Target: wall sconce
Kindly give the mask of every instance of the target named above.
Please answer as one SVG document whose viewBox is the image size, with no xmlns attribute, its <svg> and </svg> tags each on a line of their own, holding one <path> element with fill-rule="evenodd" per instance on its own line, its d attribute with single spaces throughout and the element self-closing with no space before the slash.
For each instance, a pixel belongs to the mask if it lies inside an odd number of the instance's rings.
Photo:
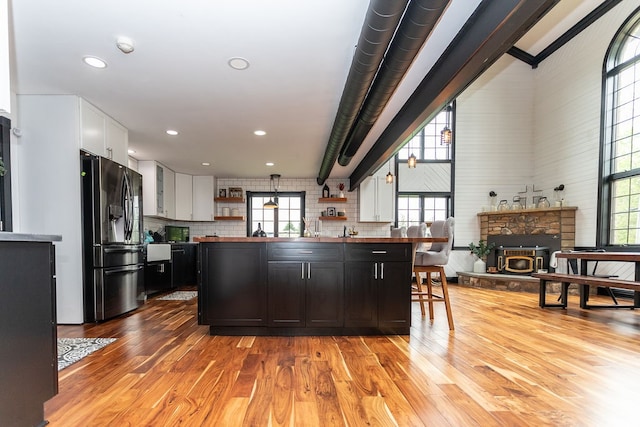
<svg viewBox="0 0 640 427">
<path fill-rule="evenodd" d="M 446 108 L 446 120 L 444 129 L 441 132 L 441 145 L 450 144 L 452 143 L 452 131 L 450 128 L 450 119 L 451 109 L 453 108 L 449 104 Z"/>
<path fill-rule="evenodd" d="M 271 174 L 270 177 L 270 191 L 272 187 L 276 189 L 275 190 L 273 199 L 270 197 L 269 201 L 264 204 L 262 208 L 273 209 L 278 208 L 277 199 L 277 193 L 279 185 L 280 174 Z M 273 182 L 276 181 L 275 183 Z"/>
<path fill-rule="evenodd" d="M 412 153 L 409 157 L 407 163 L 409 168 L 415 168 L 416 166 L 417 160 L 416 156 Z"/>
<path fill-rule="evenodd" d="M 388 184 L 392 184 L 393 182 L 394 177 L 392 173 L 391 172 L 390 168 L 391 164 L 391 161 L 389 161 L 389 171 L 387 175 L 386 176 L 386 183 Z"/>
</svg>

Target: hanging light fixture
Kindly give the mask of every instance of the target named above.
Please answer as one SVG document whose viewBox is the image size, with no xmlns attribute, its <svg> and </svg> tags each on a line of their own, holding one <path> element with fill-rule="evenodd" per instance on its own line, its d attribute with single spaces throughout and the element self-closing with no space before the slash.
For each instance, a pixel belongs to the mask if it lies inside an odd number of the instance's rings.
<svg viewBox="0 0 640 427">
<path fill-rule="evenodd" d="M 451 105 L 446 106 L 446 120 L 444 129 L 441 132 L 441 145 L 450 144 L 452 143 L 452 131 L 449 126 L 450 126 L 450 121 Z"/>
<path fill-rule="evenodd" d="M 263 207 L 269 209 L 273 209 L 278 208 L 277 199 L 277 193 L 279 185 L 280 174 L 271 174 L 270 177 L 270 189 L 271 191 L 272 186 L 275 190 L 273 199 L 270 197 L 269 201 L 264 204 Z"/>
<path fill-rule="evenodd" d="M 412 153 L 409 157 L 407 163 L 409 168 L 415 168 L 416 166 L 417 160 L 416 156 Z"/>
<path fill-rule="evenodd" d="M 391 160 L 389 160 L 389 171 L 387 175 L 386 176 L 386 183 L 388 184 L 392 184 L 393 182 L 394 177 L 392 173 L 391 172 L 390 168 L 391 164 Z"/>
</svg>

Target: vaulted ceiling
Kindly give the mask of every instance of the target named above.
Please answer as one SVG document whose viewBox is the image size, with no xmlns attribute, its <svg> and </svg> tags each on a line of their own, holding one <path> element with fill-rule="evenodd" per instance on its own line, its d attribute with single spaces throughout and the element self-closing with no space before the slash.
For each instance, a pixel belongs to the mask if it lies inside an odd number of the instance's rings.
<svg viewBox="0 0 640 427">
<path fill-rule="evenodd" d="M 601 4 L 599 0 L 499 0 L 411 1 L 427 7 L 447 4 L 421 49 L 365 134 L 346 167 L 325 156 L 345 90 L 371 8 L 380 2 L 365 0 L 229 0 L 105 1 L 67 0 L 60 2 L 40 0 L 9 0 L 10 39 L 12 62 L 12 90 L 18 94 L 73 94 L 83 97 L 128 128 L 131 156 L 140 160 L 156 160 L 178 172 L 229 177 L 266 177 L 273 172 L 289 178 L 350 177 L 356 182 L 386 160 L 409 129 L 433 114 L 514 44 L 519 52 L 534 57 Z M 89 67 L 81 60 L 86 56 L 98 56 L 108 64 L 103 70 Z M 125 55 L 115 44 L 120 36 L 132 40 L 135 50 Z M 249 64 L 245 70 L 231 68 L 231 58 L 244 58 Z M 180 131 L 176 137 L 165 134 L 167 128 Z M 255 136 L 254 130 L 265 130 L 266 136 Z"/>
</svg>

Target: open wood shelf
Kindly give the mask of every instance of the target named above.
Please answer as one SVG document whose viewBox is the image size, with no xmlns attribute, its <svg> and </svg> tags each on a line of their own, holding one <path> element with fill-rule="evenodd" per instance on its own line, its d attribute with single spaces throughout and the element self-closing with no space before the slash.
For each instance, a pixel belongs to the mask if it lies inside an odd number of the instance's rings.
<svg viewBox="0 0 640 427">
<path fill-rule="evenodd" d="M 215 196 L 214 201 L 218 202 L 233 203 L 244 203 L 245 199 L 241 197 L 216 197 Z"/>
<path fill-rule="evenodd" d="M 244 221 L 246 217 L 242 216 L 214 216 L 214 220 L 217 221 Z"/>
<path fill-rule="evenodd" d="M 321 216 L 320 215 L 319 220 L 326 221 L 342 221 L 347 220 L 347 217 L 345 216 Z"/>
<path fill-rule="evenodd" d="M 320 203 L 343 203 L 347 202 L 347 198 L 341 198 L 337 197 L 339 198 L 319 198 L 318 201 Z"/>
</svg>

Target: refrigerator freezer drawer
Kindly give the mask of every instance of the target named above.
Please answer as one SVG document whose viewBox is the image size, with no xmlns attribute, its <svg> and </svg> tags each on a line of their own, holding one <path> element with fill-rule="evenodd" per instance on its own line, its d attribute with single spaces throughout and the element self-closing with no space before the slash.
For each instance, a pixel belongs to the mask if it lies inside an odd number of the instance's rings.
<svg viewBox="0 0 640 427">
<path fill-rule="evenodd" d="M 144 247 L 141 245 L 103 245 L 94 247 L 94 267 L 110 268 L 120 266 L 141 264 L 144 263 Z"/>
<path fill-rule="evenodd" d="M 136 309 L 144 303 L 145 296 L 144 285 L 144 267 L 141 263 L 140 265 L 128 266 L 109 269 L 95 270 L 95 320 L 100 321 L 108 319 L 130 311 Z"/>
</svg>

